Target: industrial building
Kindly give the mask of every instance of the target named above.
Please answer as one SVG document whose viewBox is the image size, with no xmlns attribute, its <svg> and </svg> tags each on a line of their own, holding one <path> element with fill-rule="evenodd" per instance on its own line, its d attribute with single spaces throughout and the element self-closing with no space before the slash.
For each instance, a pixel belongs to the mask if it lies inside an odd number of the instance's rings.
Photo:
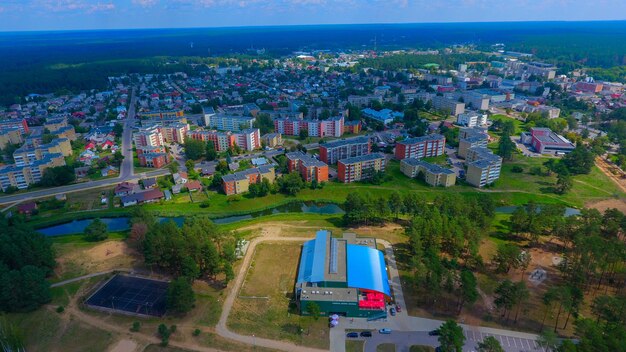
<svg viewBox="0 0 626 352">
<path fill-rule="evenodd" d="M 325 316 L 335 314 L 350 317 L 386 318 L 386 305 L 391 297 L 391 292 L 383 252 L 376 249 L 376 240 L 372 238 L 360 238 L 353 234 L 344 234 L 342 238 L 333 238 L 330 232 L 325 230 L 319 230 L 315 238 L 304 243 L 301 253 L 298 274 L 295 287 L 295 295 L 300 314 L 309 315 L 308 308 L 312 304 L 316 304 L 320 309 L 320 314 Z"/>
<path fill-rule="evenodd" d="M 565 154 L 570 152 L 575 149 L 575 145 L 564 137 L 555 133 L 548 128 L 542 128 L 534 127 L 536 128 L 531 128 L 530 133 L 522 133 L 521 139 L 522 143 L 531 145 L 536 152 L 543 154 Z"/>
</svg>

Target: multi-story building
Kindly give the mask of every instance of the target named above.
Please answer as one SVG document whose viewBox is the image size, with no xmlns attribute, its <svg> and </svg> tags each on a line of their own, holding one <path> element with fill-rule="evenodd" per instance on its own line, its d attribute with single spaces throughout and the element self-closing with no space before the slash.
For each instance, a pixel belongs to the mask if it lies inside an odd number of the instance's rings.
<svg viewBox="0 0 626 352">
<path fill-rule="evenodd" d="M 469 111 L 464 113 L 457 116 L 457 124 L 463 126 L 472 127 L 479 126 L 483 126 L 487 124 L 487 115 L 471 111 L 470 113 Z"/>
<path fill-rule="evenodd" d="M 321 137 L 341 137 L 344 131 L 344 119 L 342 115 L 337 117 L 334 117 L 327 120 L 307 120 L 285 119 L 278 119 L 274 120 L 275 131 L 278 133 L 297 136 L 303 130 L 307 131 L 308 136 Z"/>
<path fill-rule="evenodd" d="M 0 120 L 0 130 L 6 129 L 17 128 L 21 131 L 22 134 L 26 134 L 30 133 L 28 125 L 26 120 L 24 119 L 12 119 L 8 120 Z"/>
<path fill-rule="evenodd" d="M 489 149 L 482 147 L 471 147 L 468 151 L 466 160 L 467 164 L 466 181 L 470 184 L 476 187 L 483 187 L 494 182 L 499 178 L 501 170 L 502 161 L 501 157 L 492 153 Z"/>
<path fill-rule="evenodd" d="M 22 144 L 23 142 L 22 133 L 20 129 L 16 127 L 12 128 L 0 129 L 0 149 L 4 149 L 7 145 L 12 144 Z"/>
<path fill-rule="evenodd" d="M 279 133 L 269 133 L 262 136 L 262 142 L 268 147 L 274 148 L 275 147 L 279 145 L 282 145 L 282 135 Z"/>
<path fill-rule="evenodd" d="M 44 159 L 48 155 L 55 154 L 53 155 L 59 154 L 65 157 L 72 155 L 72 150 L 70 140 L 63 138 L 58 138 L 48 143 L 39 145 L 35 147 L 26 143 L 21 147 L 14 151 L 13 156 L 15 164 L 19 167 L 32 164 L 36 161 Z"/>
<path fill-rule="evenodd" d="M 187 132 L 187 137 L 197 140 L 207 142 L 211 141 L 213 144 L 216 151 L 221 152 L 226 151 L 235 144 L 234 137 L 231 133 L 223 132 L 200 130 L 196 130 Z"/>
<path fill-rule="evenodd" d="M 243 116 L 225 115 L 216 114 L 208 117 L 208 121 L 209 123 L 208 127 L 218 129 L 216 130 L 231 131 L 240 131 L 240 130 L 252 128 L 255 120 L 255 118 L 247 116 Z"/>
<path fill-rule="evenodd" d="M 260 131 L 258 128 L 251 128 L 247 129 L 234 133 L 233 134 L 234 140 L 234 144 L 242 149 L 248 151 L 250 151 L 261 148 Z"/>
<path fill-rule="evenodd" d="M 211 118 L 216 115 L 216 113 L 213 107 L 203 107 L 203 118 L 204 126 L 210 126 L 211 122 L 210 121 Z"/>
<path fill-rule="evenodd" d="M 164 141 L 168 143 L 176 143 L 180 144 L 184 143 L 184 139 L 187 134 L 189 130 L 189 125 L 185 123 L 174 123 L 160 128 L 161 129 Z"/>
<path fill-rule="evenodd" d="M 140 118 L 144 119 L 155 120 L 176 119 L 184 116 L 184 110 L 168 110 L 166 111 L 157 111 L 143 112 L 139 113 Z"/>
<path fill-rule="evenodd" d="M 462 158 L 466 158 L 468 150 L 473 147 L 486 147 L 488 143 L 489 137 L 485 129 L 477 127 L 469 127 L 465 128 L 461 128 L 459 134 L 459 145 L 457 155 Z"/>
<path fill-rule="evenodd" d="M 357 134 L 361 133 L 362 125 L 360 120 L 356 121 L 345 121 L 344 124 L 344 133 L 348 133 Z"/>
<path fill-rule="evenodd" d="M 411 178 L 415 178 L 419 175 L 422 175 L 426 183 L 432 186 L 442 186 L 446 187 L 453 186 L 456 181 L 456 174 L 451 170 L 434 164 L 428 163 L 422 160 L 413 158 L 408 158 L 401 161 L 400 169 L 405 175 Z"/>
<path fill-rule="evenodd" d="M 301 152 L 292 152 L 286 154 L 288 162 L 288 172 L 296 171 L 300 173 L 306 182 L 310 182 L 315 181 L 320 182 L 324 182 L 328 181 L 328 165 L 321 161 L 316 159 L 309 155 Z"/>
<path fill-rule="evenodd" d="M 223 190 L 226 195 L 230 195 L 248 192 L 250 184 L 260 183 L 264 179 L 268 179 L 269 183 L 273 183 L 275 179 L 275 171 L 273 166 L 267 165 L 263 165 L 256 168 L 249 169 L 231 174 L 225 175 L 222 178 L 222 182 Z"/>
<path fill-rule="evenodd" d="M 522 136 L 522 142 L 526 141 L 530 139 L 530 143 L 536 152 L 542 154 L 554 154 L 556 155 L 568 153 L 575 149 L 575 145 L 570 141 L 564 137 L 555 133 L 548 128 L 540 128 L 536 127 L 530 129 L 530 138 L 526 136 Z"/>
<path fill-rule="evenodd" d="M 489 109 L 490 98 L 488 95 L 482 94 L 478 92 L 472 91 L 466 91 L 461 94 L 466 107 L 471 108 L 477 110 L 481 110 L 485 111 Z"/>
<path fill-rule="evenodd" d="M 395 111 L 388 109 L 383 109 L 379 111 L 370 108 L 362 109 L 363 116 L 380 122 L 386 125 L 392 123 L 396 117 L 400 119 L 404 117 L 404 113 Z"/>
<path fill-rule="evenodd" d="M 347 183 L 370 179 L 378 172 L 384 172 L 386 161 L 384 154 L 380 153 L 371 154 L 348 158 L 339 160 L 337 168 L 338 172 L 338 178 L 340 182 Z"/>
<path fill-rule="evenodd" d="M 164 143 L 164 139 L 163 134 L 161 130 L 158 126 L 150 126 L 152 127 L 141 128 L 138 132 L 134 133 L 133 139 L 136 147 L 147 146 L 162 146 Z"/>
<path fill-rule="evenodd" d="M 169 160 L 168 154 L 163 152 L 151 152 L 145 153 L 138 154 L 138 159 L 140 166 L 145 167 L 159 168 L 163 167 L 168 164 Z"/>
<path fill-rule="evenodd" d="M 0 186 L 4 192 L 10 187 L 15 187 L 19 189 L 24 189 L 31 185 L 40 181 L 46 169 L 51 167 L 64 166 L 65 164 L 65 160 L 62 154 L 58 153 L 54 154 L 47 154 L 42 158 L 29 163 L 20 165 L 14 164 L 2 166 L 0 168 Z"/>
<path fill-rule="evenodd" d="M 384 102 L 383 101 L 383 97 L 379 95 L 370 95 L 364 96 L 354 95 L 350 95 L 348 98 L 348 103 L 354 106 L 359 107 L 364 107 L 369 105 L 373 102 L 376 101 L 380 103 Z"/>
<path fill-rule="evenodd" d="M 320 160 L 328 164 L 335 164 L 338 160 L 347 158 L 360 156 L 369 154 L 371 149 L 370 140 L 368 137 L 360 137 L 358 138 L 354 138 L 347 140 L 342 140 L 324 143 L 319 146 L 319 150 Z"/>
<path fill-rule="evenodd" d="M 399 160 L 407 158 L 415 158 L 419 159 L 427 157 L 433 157 L 443 155 L 445 151 L 445 136 L 438 134 L 429 135 L 407 139 L 396 143 L 395 154 L 395 158 Z"/>
<path fill-rule="evenodd" d="M 454 116 L 461 114 L 465 111 L 465 103 L 457 101 L 453 97 L 435 96 L 431 99 L 433 108 L 440 111 L 444 111 Z"/>
</svg>

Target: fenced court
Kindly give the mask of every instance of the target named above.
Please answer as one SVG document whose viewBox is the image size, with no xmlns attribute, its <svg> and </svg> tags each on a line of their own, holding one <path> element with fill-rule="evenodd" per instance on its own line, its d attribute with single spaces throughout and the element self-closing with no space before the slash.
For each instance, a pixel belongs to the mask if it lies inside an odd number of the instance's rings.
<svg viewBox="0 0 626 352">
<path fill-rule="evenodd" d="M 128 315 L 162 317 L 166 311 L 166 295 L 168 286 L 168 282 L 139 277 L 118 274 L 112 278 L 89 297 L 86 302 L 86 305 L 99 310 L 114 312 Z"/>
</svg>

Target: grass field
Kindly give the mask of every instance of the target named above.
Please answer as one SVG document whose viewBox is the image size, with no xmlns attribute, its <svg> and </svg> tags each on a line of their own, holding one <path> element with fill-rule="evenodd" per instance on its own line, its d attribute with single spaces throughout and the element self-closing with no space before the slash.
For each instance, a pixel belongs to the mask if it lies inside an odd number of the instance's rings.
<svg viewBox="0 0 626 352">
<path fill-rule="evenodd" d="M 290 302 L 300 254 L 300 243 L 281 244 L 264 243 L 257 246 L 253 262 L 248 272 L 239 296 L 236 300 L 228 320 L 229 327 L 238 333 L 274 339 L 286 340 L 299 344 L 313 347 L 329 349 L 328 329 L 326 319 L 322 318 L 303 317 L 290 310 Z"/>
<path fill-rule="evenodd" d="M 363 352 L 364 348 L 364 341 L 360 340 L 346 340 L 345 342 L 345 346 L 346 352 Z"/>
<path fill-rule="evenodd" d="M 377 352 L 395 352 L 396 350 L 395 344 L 389 343 L 385 343 L 378 345 L 376 349 Z"/>
</svg>

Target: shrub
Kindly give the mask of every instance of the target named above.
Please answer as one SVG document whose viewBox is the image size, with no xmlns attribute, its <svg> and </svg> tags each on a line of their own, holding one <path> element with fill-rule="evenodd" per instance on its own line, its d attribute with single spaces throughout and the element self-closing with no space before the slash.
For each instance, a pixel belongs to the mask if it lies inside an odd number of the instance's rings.
<svg viewBox="0 0 626 352">
<path fill-rule="evenodd" d="M 525 170 L 520 166 L 513 166 L 511 169 L 512 172 L 515 173 L 521 173 Z"/>
<path fill-rule="evenodd" d="M 199 336 L 201 332 L 201 330 L 199 329 L 195 329 L 192 334 L 194 335 L 192 336 Z"/>
<path fill-rule="evenodd" d="M 136 321 L 132 323 L 132 327 L 129 329 L 134 332 L 138 332 L 140 330 L 141 324 L 140 322 Z"/>
<path fill-rule="evenodd" d="M 63 306 L 59 306 L 56 308 L 56 312 L 58 313 L 62 313 L 64 312 L 64 308 Z"/>
</svg>

